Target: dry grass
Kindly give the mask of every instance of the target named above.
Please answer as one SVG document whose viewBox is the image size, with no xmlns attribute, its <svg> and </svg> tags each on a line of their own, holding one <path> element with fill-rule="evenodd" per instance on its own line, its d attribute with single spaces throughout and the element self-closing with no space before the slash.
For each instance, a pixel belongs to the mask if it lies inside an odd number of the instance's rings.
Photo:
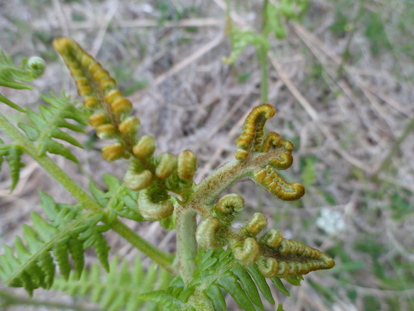
<svg viewBox="0 0 414 311">
<path fill-rule="evenodd" d="M 280 202 L 259 190 L 250 182 L 239 183 L 231 190 L 244 195 L 251 214 L 258 209 L 270 216 L 272 226 L 277 226 L 289 237 L 326 251 L 335 257 L 337 264 L 335 269 L 310 274 L 301 288 L 292 288 L 292 298 L 277 296 L 287 310 L 412 310 L 414 306 L 413 294 L 414 228 L 414 165 L 412 159 L 414 140 L 413 134 L 402 135 L 414 118 L 413 55 L 404 52 L 397 30 L 398 23 L 412 6 L 402 0 L 384 1 L 360 1 L 364 11 L 378 13 L 392 48 L 382 47 L 377 55 L 370 48 L 375 40 L 365 33 L 363 20 L 353 19 L 356 10 L 349 6 L 343 11 L 355 25 L 355 30 L 339 35 L 328 28 L 338 19 L 336 6 L 331 1 L 314 0 L 301 24 L 290 23 L 287 40 L 273 41 L 269 63 L 270 72 L 269 101 L 279 112 L 267 125 L 267 129 L 276 130 L 285 138 L 295 142 L 295 164 L 287 173 L 287 179 L 304 182 L 307 187 L 307 195 L 298 203 Z M 199 160 L 198 182 L 212 170 L 230 159 L 235 149 L 235 140 L 245 115 L 260 99 L 260 73 L 254 50 L 248 48 L 233 68 L 220 61 L 229 53 L 228 40 L 225 36 L 225 14 L 222 1 L 156 1 L 145 3 L 141 1 L 30 1 L 15 0 L 0 2 L 0 48 L 19 57 L 41 54 L 48 62 L 47 72 L 36 82 L 36 92 L 3 93 L 19 103 L 36 107 L 39 93 L 58 92 L 64 87 L 70 94 L 75 94 L 74 86 L 66 70 L 52 50 L 51 42 L 55 37 L 65 35 L 76 40 L 116 76 L 120 85 L 133 101 L 135 114 L 142 121 L 142 131 L 158 138 L 159 151 L 179 152 L 187 147 L 197 153 Z M 20 225 L 28 222 L 29 211 L 37 210 L 37 190 L 43 190 L 63 202 L 73 202 L 72 198 L 46 175 L 38 165 L 26 157 L 20 183 L 12 195 L 7 192 L 9 182 L 5 165 L 0 176 L 0 241 L 8 245 L 21 230 Z M 108 172 L 121 178 L 126 165 L 97 162 L 98 151 L 74 151 L 83 164 L 76 166 L 56 156 L 57 163 L 83 186 L 92 178 L 100 185 L 102 173 Z M 232 17 L 235 22 L 250 27 L 260 24 L 258 18 L 260 6 L 253 1 L 240 1 L 234 8 Z M 157 224 L 131 224 L 147 239 L 170 250 L 174 248 L 174 235 L 160 229 Z M 316 225 L 324 208 L 338 212 L 345 227 L 329 234 Z M 130 259 L 137 253 L 115 236 L 109 236 L 114 251 Z M 351 59 L 343 60 L 343 52 L 348 43 Z M 237 83 L 238 75 L 250 74 L 246 82 Z M 146 81 L 148 87 L 139 91 L 139 81 Z M 12 112 L 1 105 L 1 113 Z M 86 142 L 88 137 L 80 136 L 78 140 Z M 336 70 L 343 66 L 341 76 Z M 165 10 L 156 9 L 163 3 Z M 336 1 L 336 5 L 347 1 Z"/>
</svg>

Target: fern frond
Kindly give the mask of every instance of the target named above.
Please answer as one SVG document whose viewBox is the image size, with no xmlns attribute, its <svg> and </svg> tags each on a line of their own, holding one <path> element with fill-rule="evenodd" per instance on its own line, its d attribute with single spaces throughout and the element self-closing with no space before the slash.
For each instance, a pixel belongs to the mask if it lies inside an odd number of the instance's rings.
<svg viewBox="0 0 414 311">
<path fill-rule="evenodd" d="M 52 286 L 55 275 L 55 260 L 64 278 L 68 278 L 71 270 L 74 270 L 74 277 L 80 277 L 84 268 L 84 253 L 87 248 L 93 246 L 104 269 L 109 270 L 108 257 L 108 247 L 102 235 L 106 228 L 96 224 L 103 218 L 103 213 L 95 214 L 80 214 L 81 207 L 55 203 L 52 198 L 45 193 L 41 193 L 42 201 L 41 203 L 50 221 L 49 223 L 36 213 L 31 213 L 33 227 L 23 225 L 23 239 L 17 237 L 14 244 L 14 251 L 11 247 L 5 246 L 5 254 L 0 256 L 0 276 L 7 286 L 24 287 L 31 295 L 33 290 L 40 287 L 48 289 Z M 73 269 L 70 263 L 69 253 L 71 254 Z M 52 252 L 55 258 L 52 257 Z"/>
<path fill-rule="evenodd" d="M 160 290 L 144 294 L 139 296 L 140 298 L 161 303 L 165 308 L 172 307 L 182 310 L 198 310 L 197 304 L 201 301 L 193 298 L 198 296 L 195 293 L 202 296 L 204 300 L 210 304 L 210 308 L 217 310 L 226 310 L 225 293 L 229 294 L 243 310 L 254 311 L 257 309 L 264 310 L 264 306 L 261 299 L 260 292 L 271 304 L 275 303 L 268 285 L 265 279 L 260 273 L 256 265 L 245 267 L 241 266 L 234 258 L 230 250 L 221 249 L 207 252 L 201 250 L 197 257 L 197 268 L 192 281 L 186 288 L 182 282 L 176 282 L 164 290 Z"/>
<path fill-rule="evenodd" d="M 10 174 L 12 182 L 10 188 L 10 192 L 12 192 L 16 186 L 19 180 L 20 176 L 20 169 L 25 166 L 21 161 L 21 157 L 23 153 L 21 149 L 16 147 L 12 144 L 4 144 L 0 138 L 0 168 L 3 161 L 4 156 L 10 168 Z"/>
<path fill-rule="evenodd" d="M 56 290 L 67 292 L 70 296 L 88 296 L 92 302 L 98 303 L 102 309 L 110 311 L 122 310 L 131 311 L 136 311 L 144 305 L 145 301 L 136 298 L 137 296 L 145 292 L 162 288 L 171 281 L 171 277 L 169 273 L 158 268 L 153 263 L 146 272 L 139 257 L 138 256 L 131 268 L 127 262 L 122 262 L 116 257 L 110 262 L 110 272 L 103 276 L 100 268 L 97 264 L 93 264 L 89 270 L 85 271 L 79 280 L 72 276 L 67 281 L 58 276 L 52 288 Z M 150 303 L 146 303 L 145 310 L 161 310 L 154 304 Z"/>
<path fill-rule="evenodd" d="M 32 57 L 28 59 L 23 59 L 20 64 L 20 66 L 15 65 L 11 57 L 12 56 L 6 56 L 4 52 L 0 50 L 0 86 L 3 86 L 15 89 L 32 89 L 32 86 L 26 84 L 21 82 L 30 82 L 37 78 L 43 73 L 45 68 L 45 64 L 44 60 L 38 57 Z M 12 108 L 22 112 L 25 111 L 20 107 L 4 96 L 0 94 L 0 102 L 4 103 Z"/>
<path fill-rule="evenodd" d="M 85 113 L 76 107 L 69 97 L 62 93 L 60 98 L 51 93 L 51 97 L 42 96 L 42 99 L 50 106 L 41 105 L 39 109 L 39 113 L 34 112 L 31 108 L 26 108 L 26 113 L 32 124 L 18 123 L 19 128 L 23 130 L 29 139 L 37 144 L 38 151 L 38 155 L 41 156 L 48 152 L 61 155 L 77 164 L 78 162 L 72 152 L 54 139 L 58 139 L 80 148 L 84 148 L 79 142 L 70 135 L 59 128 L 66 128 L 76 132 L 85 132 L 81 127 L 87 124 L 84 118 L 86 118 Z M 68 120 L 74 121 L 78 124 L 68 122 Z"/>
</svg>

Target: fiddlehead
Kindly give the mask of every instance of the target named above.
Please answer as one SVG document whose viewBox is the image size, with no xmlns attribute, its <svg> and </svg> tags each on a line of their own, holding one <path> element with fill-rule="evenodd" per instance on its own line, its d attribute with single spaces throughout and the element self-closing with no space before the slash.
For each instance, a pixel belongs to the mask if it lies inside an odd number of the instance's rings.
<svg viewBox="0 0 414 311">
<path fill-rule="evenodd" d="M 132 103 L 117 89 L 115 81 L 103 67 L 80 47 L 77 43 L 67 38 L 60 38 L 55 40 L 54 47 L 62 57 L 74 78 L 80 96 L 84 98 L 83 105 L 93 113 L 89 118 L 89 123 L 96 128 L 97 135 L 102 139 L 110 139 L 116 141 L 102 148 L 102 157 L 109 162 L 124 158 L 130 158 L 130 165 L 125 175 L 124 180 L 126 186 L 133 191 L 145 190 L 139 198 L 138 207 L 140 213 L 147 220 L 160 220 L 170 216 L 173 210 L 172 198 L 169 193 L 174 193 L 180 197 L 179 202 L 187 200 L 192 190 L 193 177 L 197 167 L 197 156 L 189 150 L 182 151 L 177 157 L 166 152 L 153 156 L 157 146 L 155 139 L 148 135 L 139 137 L 140 121 L 135 117 L 130 115 L 132 108 Z M 155 198 L 154 193 L 162 193 L 162 201 L 159 195 Z"/>
</svg>

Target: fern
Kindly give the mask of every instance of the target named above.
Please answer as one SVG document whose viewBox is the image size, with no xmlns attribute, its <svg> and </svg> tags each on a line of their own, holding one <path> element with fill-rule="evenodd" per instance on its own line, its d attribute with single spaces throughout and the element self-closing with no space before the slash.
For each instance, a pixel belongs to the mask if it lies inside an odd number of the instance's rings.
<svg viewBox="0 0 414 311">
<path fill-rule="evenodd" d="M 67 133 L 62 131 L 60 128 L 66 128 L 76 132 L 85 133 L 80 125 L 86 125 L 84 118 L 84 114 L 78 109 L 74 105 L 69 96 L 67 96 L 63 93 L 60 98 L 52 94 L 51 97 L 42 96 L 43 100 L 51 106 L 41 105 L 38 113 L 27 107 L 25 111 L 32 124 L 20 123 L 17 125 L 25 132 L 27 137 L 32 141 L 36 143 L 38 150 L 38 155 L 41 156 L 48 152 L 61 155 L 74 162 L 79 163 L 71 151 L 55 140 L 53 138 L 68 142 L 70 144 L 80 148 L 84 148 L 77 140 Z M 79 124 L 74 124 L 67 121 L 67 119 L 77 122 Z"/>
<path fill-rule="evenodd" d="M 16 66 L 13 62 L 12 58 L 6 56 L 4 52 L 0 50 L 0 86 L 3 86 L 15 89 L 32 89 L 32 86 L 26 84 L 21 82 L 31 82 L 42 74 L 45 68 L 45 61 L 38 57 L 32 57 L 28 60 L 24 58 L 21 62 L 20 67 Z M 0 101 L 13 108 L 19 111 L 24 112 L 24 110 L 20 107 L 4 96 L 0 94 Z"/>
<path fill-rule="evenodd" d="M 108 248 L 101 232 L 106 230 L 105 226 L 96 225 L 103 218 L 103 214 L 80 213 L 82 207 L 63 204 L 56 204 L 50 196 L 44 193 L 40 193 L 42 200 L 41 204 L 50 222 L 45 221 L 42 217 L 35 213 L 31 213 L 33 227 L 23 225 L 23 239 L 17 236 L 14 245 L 14 250 L 8 246 L 4 246 L 5 254 L 0 256 L 0 276 L 7 286 L 24 287 L 31 295 L 33 290 L 40 287 L 48 289 L 53 285 L 56 266 L 52 254 L 53 253 L 62 275 L 67 279 L 72 269 L 68 256 L 70 252 L 73 263 L 74 277 L 80 278 L 84 267 L 84 251 L 89 247 L 93 246 L 103 267 L 109 271 L 108 256 Z"/>
<path fill-rule="evenodd" d="M 4 157 L 8 163 L 10 168 L 11 184 L 10 188 L 10 192 L 12 192 L 16 186 L 19 180 L 20 174 L 20 169 L 25 166 L 21 161 L 21 157 L 23 153 L 21 149 L 17 148 L 14 144 L 4 144 L 3 140 L 0 139 L 0 169 Z"/>
<path fill-rule="evenodd" d="M 156 303 L 147 303 L 143 300 L 135 298 L 144 292 L 151 291 L 155 289 L 165 288 L 169 283 L 172 278 L 169 273 L 153 264 L 152 263 L 146 272 L 138 255 L 131 269 L 126 261 L 122 262 L 117 256 L 110 262 L 110 272 L 103 277 L 99 265 L 93 264 L 89 270 L 85 271 L 80 279 L 70 277 L 67 281 L 59 276 L 51 289 L 67 292 L 70 296 L 89 296 L 91 301 L 99 304 L 102 309 L 109 311 L 124 310 L 129 311 L 133 311 L 137 310 L 145 304 L 145 310 L 149 311 L 154 310 L 163 310 L 158 307 Z"/>
<path fill-rule="evenodd" d="M 197 257 L 197 269 L 195 272 L 193 281 L 186 287 L 183 282 L 177 281 L 165 290 L 159 290 L 138 296 L 143 299 L 160 303 L 168 310 L 175 310 L 175 308 L 182 310 L 200 310 L 198 303 L 192 299 L 194 293 L 201 295 L 209 302 L 210 306 L 208 310 L 226 310 L 225 293 L 229 293 L 243 310 L 253 311 L 257 308 L 261 310 L 265 310 L 260 296 L 260 292 L 271 304 L 275 303 L 266 280 L 259 271 L 257 265 L 253 265 L 246 268 L 240 265 L 232 255 L 230 250 L 219 249 L 212 251 L 200 251 Z M 289 293 L 279 278 L 274 277 L 270 279 L 277 284 L 277 288 L 284 294 L 289 296 Z"/>
</svg>

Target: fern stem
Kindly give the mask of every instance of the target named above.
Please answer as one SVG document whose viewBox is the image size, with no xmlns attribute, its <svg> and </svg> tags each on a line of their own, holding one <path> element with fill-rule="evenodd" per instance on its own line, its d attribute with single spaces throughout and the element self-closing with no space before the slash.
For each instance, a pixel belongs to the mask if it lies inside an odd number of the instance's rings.
<svg viewBox="0 0 414 311">
<path fill-rule="evenodd" d="M 37 162 L 77 200 L 84 208 L 96 213 L 101 213 L 105 210 L 89 195 L 79 186 L 59 167 L 46 155 L 39 156 L 37 150 L 33 144 L 18 130 L 2 115 L 0 115 L 0 128 L 12 139 L 14 143 L 26 152 Z M 160 250 L 146 241 L 141 237 L 120 221 L 116 220 L 109 223 L 105 217 L 103 221 L 109 225 L 112 229 L 149 257 L 153 259 L 156 263 L 168 271 L 172 272 L 171 264 L 173 260 L 173 256 Z"/>
<path fill-rule="evenodd" d="M 179 263 L 180 273 L 185 283 L 185 284 L 189 284 L 192 279 L 196 267 L 195 263 L 195 259 L 197 252 L 197 245 L 195 237 L 196 227 L 196 214 L 194 210 L 188 209 L 184 209 L 177 205 L 176 216 L 177 247 L 177 254 L 179 259 Z"/>
</svg>

